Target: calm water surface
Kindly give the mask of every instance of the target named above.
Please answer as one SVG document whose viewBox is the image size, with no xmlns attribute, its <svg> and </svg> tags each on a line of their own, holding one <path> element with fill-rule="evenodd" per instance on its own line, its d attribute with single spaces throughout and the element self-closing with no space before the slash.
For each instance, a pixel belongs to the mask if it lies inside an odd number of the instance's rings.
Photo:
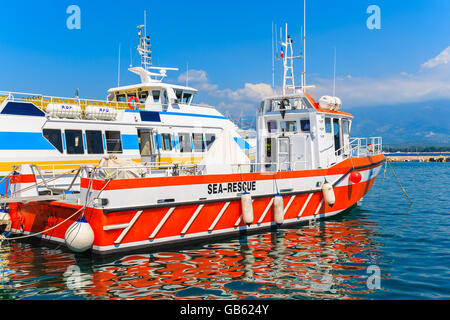
<svg viewBox="0 0 450 320">
<path fill-rule="evenodd" d="M 258 298 L 281 299 L 450 299 L 450 206 L 449 201 L 450 163 L 393 163 L 392 166 L 413 202 L 409 204 L 388 166 L 385 177 L 382 171 L 375 184 L 360 206 L 341 216 L 311 225 L 286 229 L 230 240 L 170 251 L 124 255 L 105 258 L 94 258 L 70 253 L 62 247 L 51 248 L 35 244 L 14 242 L 4 243 L 0 249 L 0 299 L 249 299 Z M 375 282 L 376 270 L 380 270 L 379 290 Z"/>
</svg>

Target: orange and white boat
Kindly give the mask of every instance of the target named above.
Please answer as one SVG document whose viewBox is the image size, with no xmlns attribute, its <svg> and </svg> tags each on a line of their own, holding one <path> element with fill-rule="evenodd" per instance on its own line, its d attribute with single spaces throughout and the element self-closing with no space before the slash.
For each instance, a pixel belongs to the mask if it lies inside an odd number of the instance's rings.
<svg viewBox="0 0 450 320">
<path fill-rule="evenodd" d="M 102 160 L 99 166 L 81 166 L 69 187 L 80 186 L 73 194 L 50 186 L 40 177 L 38 170 L 24 168 L 10 180 L 10 188 L 14 189 L 17 201 L 9 200 L 9 214 L 12 225 L 10 230 L 17 236 L 36 236 L 51 242 L 64 243 L 75 252 L 90 251 L 97 254 L 102 254 L 146 248 L 158 248 L 239 235 L 243 233 L 259 232 L 276 227 L 300 224 L 337 215 L 356 205 L 370 190 L 384 161 L 381 138 L 350 138 L 350 132 L 353 115 L 340 111 L 341 103 L 338 98 L 325 96 L 317 102 L 308 94 L 304 76 L 300 88 L 294 85 L 292 39 L 286 34 L 281 45 L 283 49 L 284 80 L 282 94 L 265 98 L 257 111 L 257 149 L 255 162 L 251 162 L 233 138 L 232 133 L 226 129 L 222 130 L 200 163 L 194 164 L 145 165 L 112 158 Z M 49 195 L 39 192 L 37 186 L 47 185 Z"/>
</svg>

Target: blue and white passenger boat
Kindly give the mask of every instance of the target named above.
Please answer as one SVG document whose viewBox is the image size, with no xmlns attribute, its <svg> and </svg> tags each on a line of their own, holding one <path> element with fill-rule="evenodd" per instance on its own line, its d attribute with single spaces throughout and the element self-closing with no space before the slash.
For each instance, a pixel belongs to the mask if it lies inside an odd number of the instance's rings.
<svg viewBox="0 0 450 320">
<path fill-rule="evenodd" d="M 238 132 L 238 127 L 212 106 L 193 103 L 197 92 L 195 88 L 162 82 L 169 70 L 179 70 L 175 68 L 154 67 L 151 62 L 150 38 L 146 35 L 145 24 L 138 28 L 139 41 L 138 52 L 141 57 L 141 66 L 128 69 L 139 76 L 141 81 L 137 84 L 117 87 L 109 89 L 107 99 L 103 101 L 90 99 L 56 97 L 39 94 L 0 91 L 0 181 L 20 165 L 34 164 L 43 170 L 47 169 L 53 172 L 57 169 L 66 170 L 77 168 L 82 164 L 98 164 L 101 159 L 110 155 L 140 163 L 171 164 L 194 164 L 199 163 L 219 133 L 225 129 L 229 130 L 240 147 L 248 151 L 249 145 Z M 7 182 L 4 178 L 0 186 L 0 193 L 7 193 Z"/>
</svg>

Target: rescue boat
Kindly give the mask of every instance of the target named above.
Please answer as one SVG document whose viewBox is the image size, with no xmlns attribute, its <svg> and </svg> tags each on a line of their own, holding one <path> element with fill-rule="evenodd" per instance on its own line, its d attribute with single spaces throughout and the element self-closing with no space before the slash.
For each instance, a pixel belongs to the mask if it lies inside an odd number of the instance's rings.
<svg viewBox="0 0 450 320">
<path fill-rule="evenodd" d="M 294 85 L 292 38 L 288 37 L 286 25 L 286 35 L 282 42 L 284 74 L 282 93 L 264 99 L 257 111 L 256 161 L 250 161 L 227 128 L 221 130 L 202 160 L 193 164 L 139 164 L 109 157 L 96 166 L 83 165 L 74 173 L 72 182 L 65 188 L 55 188 L 40 175 L 37 167 L 25 165 L 9 181 L 12 196 L 8 199 L 12 238 L 35 237 L 54 243 L 65 243 L 72 251 L 105 254 L 145 249 L 150 250 L 227 237 L 303 224 L 341 214 L 354 206 L 369 192 L 384 162 L 381 137 L 363 138 L 350 138 L 353 115 L 340 110 L 343 104 L 339 98 L 326 96 L 316 101 L 307 91 L 304 78 L 300 87 Z M 77 180 L 80 188 L 70 193 Z"/>
</svg>

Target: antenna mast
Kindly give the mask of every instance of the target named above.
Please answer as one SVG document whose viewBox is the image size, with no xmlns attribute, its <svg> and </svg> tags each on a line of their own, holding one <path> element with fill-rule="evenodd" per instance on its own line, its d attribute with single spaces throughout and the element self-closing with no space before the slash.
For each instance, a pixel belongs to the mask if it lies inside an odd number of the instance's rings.
<svg viewBox="0 0 450 320">
<path fill-rule="evenodd" d="M 147 34 L 146 29 L 146 11 L 144 11 L 144 25 L 141 25 L 137 27 L 139 30 L 138 34 L 140 42 L 138 47 L 137 49 L 141 57 L 141 67 L 147 71 L 149 71 L 148 70 L 152 64 L 151 59 L 151 53 L 150 38 Z M 142 36 L 142 32 L 143 30 L 144 34 Z"/>
<path fill-rule="evenodd" d="M 139 46 L 136 48 L 141 58 L 141 67 L 134 67 L 130 66 L 128 70 L 140 76 L 142 83 L 157 82 L 161 82 L 166 76 L 166 72 L 169 70 L 173 70 L 177 71 L 179 68 L 156 67 L 152 66 L 152 59 L 151 52 L 150 37 L 146 33 L 147 30 L 146 25 L 146 11 L 144 11 L 144 24 L 137 26 L 138 30 Z M 159 73 L 149 71 L 150 69 L 159 71 Z"/>
<path fill-rule="evenodd" d="M 285 26 L 285 41 L 280 41 L 281 49 L 281 59 L 283 62 L 283 70 L 284 68 L 283 80 L 282 95 L 291 94 L 295 94 L 296 90 L 294 76 L 294 67 L 293 60 L 297 58 L 301 58 L 301 56 L 293 56 L 293 49 L 292 45 L 293 41 L 291 37 L 288 34 L 287 23 Z M 281 31 L 280 33 L 280 38 L 282 38 Z"/>
<path fill-rule="evenodd" d="M 303 37 L 303 64 L 304 62 L 303 69 L 304 69 L 303 72 L 302 87 L 303 91 L 305 91 L 306 83 L 306 0 L 304 0 L 304 18 Z"/>
</svg>

